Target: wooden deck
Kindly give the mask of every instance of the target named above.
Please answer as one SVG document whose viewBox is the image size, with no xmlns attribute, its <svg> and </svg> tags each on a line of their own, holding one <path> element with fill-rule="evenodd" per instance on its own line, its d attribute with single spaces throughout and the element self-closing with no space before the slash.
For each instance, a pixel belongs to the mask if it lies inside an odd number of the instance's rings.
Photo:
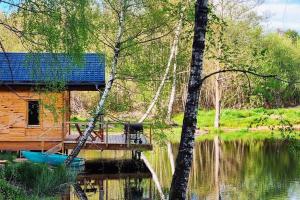
<svg viewBox="0 0 300 200">
<path fill-rule="evenodd" d="M 149 141 L 144 135 L 140 135 L 141 142 L 135 143 L 134 142 L 127 139 L 125 134 L 112 134 L 104 136 L 103 140 L 102 140 L 98 137 L 96 137 L 93 141 L 90 137 L 87 141 L 84 147 L 84 149 L 98 150 L 138 150 L 143 151 L 148 150 L 152 150 L 153 146 L 152 145 Z M 64 141 L 64 148 L 67 149 L 72 149 L 76 146 L 77 142 L 78 134 L 71 134 L 66 137 Z"/>
<path fill-rule="evenodd" d="M 34 135 L 33 136 L 29 135 L 24 136 L 22 133 L 16 136 L 12 137 L 8 137 L 4 134 L 0 134 L 0 150 L 20 151 L 21 150 L 31 150 L 50 151 L 54 153 L 63 150 L 72 149 L 76 147 L 78 140 L 79 136 L 82 136 L 87 125 L 87 123 L 81 122 L 65 122 L 62 129 L 56 129 L 60 133 L 57 135 L 53 135 L 51 131 L 46 131 L 39 135 L 38 136 Z M 120 127 L 124 125 L 120 123 L 110 122 L 97 123 L 97 127 L 93 130 L 92 135 L 87 141 L 83 148 L 83 149 L 100 150 L 132 150 L 145 151 L 153 149 L 152 142 L 152 125 L 146 125 L 141 133 L 138 132 L 140 137 L 139 141 L 135 142 L 126 138 L 126 135 L 135 135 L 133 134 L 125 134 Z"/>
</svg>

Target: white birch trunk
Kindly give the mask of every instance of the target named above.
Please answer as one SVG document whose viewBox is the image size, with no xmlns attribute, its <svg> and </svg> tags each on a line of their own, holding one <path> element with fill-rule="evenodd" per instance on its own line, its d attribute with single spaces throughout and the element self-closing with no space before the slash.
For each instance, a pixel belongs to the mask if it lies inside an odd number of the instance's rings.
<svg viewBox="0 0 300 200">
<path fill-rule="evenodd" d="M 170 142 L 168 142 L 167 145 L 168 155 L 171 167 L 172 176 L 174 173 L 175 169 L 174 154 L 173 156 L 172 146 Z"/>
<path fill-rule="evenodd" d="M 107 98 L 112 86 L 115 79 L 116 71 L 120 50 L 121 45 L 121 41 L 123 34 L 124 30 L 125 18 L 124 14 L 125 16 L 124 9 L 125 8 L 124 4 L 119 15 L 119 24 L 114 50 L 114 55 L 111 67 L 111 70 L 109 80 L 106 84 L 104 91 L 99 102 L 98 103 L 96 110 L 93 117 L 91 119 L 88 124 L 88 126 L 85 130 L 83 135 L 80 137 L 76 147 L 73 149 L 71 153 L 66 160 L 65 163 L 67 166 L 71 164 L 72 160 L 78 155 L 81 149 L 84 145 L 91 134 L 93 130 L 98 119 L 102 113 L 104 106 L 104 104 Z"/>
<path fill-rule="evenodd" d="M 175 55 L 175 52 L 177 48 L 180 35 L 182 27 L 183 15 L 183 11 L 180 15 L 180 18 L 176 28 L 173 43 L 171 49 L 170 54 L 166 68 L 165 73 L 157 90 L 155 95 L 152 100 L 147 110 L 141 118 L 140 117 L 139 123 L 142 123 L 147 117 L 150 113 L 157 101 L 159 97 L 164 85 L 169 72 L 172 61 Z M 184 10 L 183 8 L 182 10 Z"/>
<path fill-rule="evenodd" d="M 215 86 L 215 115 L 214 126 L 215 128 L 219 128 L 220 126 L 220 121 L 221 105 L 221 96 L 220 79 L 220 74 L 218 74 L 216 75 Z"/>
<path fill-rule="evenodd" d="M 214 160 L 215 166 L 215 171 L 214 169 L 215 176 L 214 174 L 215 180 L 216 196 L 215 200 L 219 200 L 220 196 L 219 179 L 220 160 L 220 145 L 219 138 L 220 137 L 216 136 L 214 138 L 214 151 L 215 157 L 214 155 L 215 161 Z"/>
<path fill-rule="evenodd" d="M 173 108 L 174 100 L 175 102 L 176 90 L 176 79 L 177 65 L 177 61 L 176 61 L 178 50 L 178 45 L 175 50 L 174 60 L 173 71 L 173 78 L 171 91 L 170 96 L 168 107 L 167 115 L 166 120 L 168 124 L 171 124 L 172 123 L 171 120 Z"/>
<path fill-rule="evenodd" d="M 215 85 L 215 114 L 214 127 L 218 129 L 220 127 L 220 123 L 221 105 L 221 78 L 219 72 L 216 76 Z M 223 25 L 221 25 L 220 36 L 218 44 L 218 51 L 217 53 L 218 55 L 217 70 L 221 70 L 220 62 L 219 58 L 221 58 L 222 54 L 222 48 L 223 38 L 222 34 L 224 30 L 223 27 Z M 224 1 L 222 0 L 220 1 L 221 11 L 221 18 L 223 21 L 224 17 Z"/>
<path fill-rule="evenodd" d="M 147 167 L 151 173 L 152 175 L 152 179 L 155 184 L 160 196 L 161 200 L 165 200 L 166 199 L 161 186 L 157 175 L 155 171 L 152 167 L 150 163 L 146 157 L 145 157 L 143 153 L 141 153 L 141 158 L 144 162 Z"/>
</svg>

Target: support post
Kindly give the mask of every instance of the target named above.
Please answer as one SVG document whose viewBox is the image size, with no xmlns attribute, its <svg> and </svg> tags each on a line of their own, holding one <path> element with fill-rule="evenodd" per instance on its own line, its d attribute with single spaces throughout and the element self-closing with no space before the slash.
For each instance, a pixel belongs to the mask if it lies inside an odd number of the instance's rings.
<svg viewBox="0 0 300 200">
<path fill-rule="evenodd" d="M 126 135 L 127 139 L 127 146 L 129 149 L 130 143 L 130 123 L 129 121 L 127 128 L 127 135 L 126 133 L 127 137 Z"/>
<path fill-rule="evenodd" d="M 150 124 L 150 138 L 149 139 L 151 145 L 152 143 L 152 124 Z"/>
<path fill-rule="evenodd" d="M 106 147 L 108 147 L 108 122 L 106 122 Z"/>
</svg>

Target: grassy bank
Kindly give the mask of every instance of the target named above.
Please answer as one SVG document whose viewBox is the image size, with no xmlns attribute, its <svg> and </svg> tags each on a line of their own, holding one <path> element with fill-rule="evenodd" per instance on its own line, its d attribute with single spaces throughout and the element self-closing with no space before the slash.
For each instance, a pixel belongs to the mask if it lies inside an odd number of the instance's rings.
<svg viewBox="0 0 300 200">
<path fill-rule="evenodd" d="M 36 195 L 31 195 L 27 193 L 21 188 L 11 184 L 7 181 L 3 179 L 0 179 L 0 200 L 40 200 L 41 198 L 40 196 Z M 44 197 L 41 199 L 46 200 L 55 200 L 58 198 L 52 197 Z"/>
<path fill-rule="evenodd" d="M 240 130 L 228 132 L 225 132 L 221 130 L 219 131 L 211 131 L 207 133 L 202 135 L 196 136 L 196 141 L 213 140 L 215 136 L 218 136 L 221 140 L 225 141 L 238 140 L 246 140 L 244 141 L 253 140 L 276 139 L 281 139 L 285 138 L 280 131 L 272 131 L 274 132 L 268 131 L 249 131 L 246 129 L 242 129 Z M 181 128 L 173 128 L 175 129 L 165 131 L 166 135 L 165 136 L 167 140 L 168 141 L 176 143 L 180 141 L 181 133 Z M 299 135 L 295 135 L 296 139 L 300 139 Z"/>
<path fill-rule="evenodd" d="M 214 127 L 214 122 L 215 110 L 199 110 L 197 126 L 201 131 L 207 133 L 196 137 L 196 140 L 205 140 L 214 138 L 215 134 L 220 136 L 222 140 L 228 140 L 241 139 L 245 140 L 258 139 L 266 139 L 270 138 L 279 139 L 284 138 L 281 132 L 278 128 L 278 126 L 296 126 L 300 127 L 300 107 L 296 108 L 291 108 L 269 109 L 262 108 L 250 109 L 222 109 L 220 124 L 220 129 L 216 130 Z M 155 136 L 155 140 L 167 140 L 177 142 L 180 140 L 181 127 L 183 119 L 183 113 L 174 115 L 173 120 L 180 126 L 176 127 L 168 127 L 162 124 L 156 125 Z M 110 127 L 110 131 L 123 132 L 123 126 L 120 124 Z M 87 119 L 74 117 L 71 121 L 78 122 L 83 122 Z M 274 131 L 270 131 L 273 127 Z M 296 134 L 297 137 L 300 137 Z"/>
<path fill-rule="evenodd" d="M 292 130 L 291 133 L 289 129 L 281 130 L 282 127 L 291 127 L 292 129 L 300 125 L 300 108 L 292 108 L 270 109 L 259 108 L 257 109 L 244 109 L 240 110 L 234 109 L 223 109 L 221 113 L 220 128 L 218 130 L 213 127 L 215 112 L 214 110 L 200 110 L 198 114 L 198 119 L 197 126 L 203 134 L 196 136 L 196 141 L 207 140 L 211 140 L 217 135 L 223 140 L 236 140 L 240 139 L 245 140 L 270 139 L 270 138 L 279 139 L 293 137 L 300 140 L 298 130 Z M 165 130 L 167 140 L 174 142 L 180 141 L 181 127 L 171 128 Z M 183 112 L 174 116 L 173 120 L 181 126 L 183 118 Z"/>
<path fill-rule="evenodd" d="M 223 109 L 221 113 L 221 117 L 220 124 L 221 128 L 247 128 L 251 124 L 255 125 L 255 123 L 261 121 L 262 123 L 257 125 L 271 126 L 269 125 L 280 125 L 282 120 L 286 120 L 295 125 L 300 123 L 300 108 L 289 108 L 271 109 L 257 108 L 255 109 Z M 214 124 L 214 120 L 215 112 L 214 110 L 199 110 L 198 117 L 198 121 L 197 126 L 200 128 L 212 129 Z M 174 121 L 182 126 L 183 113 L 181 113 L 174 116 Z"/>
<path fill-rule="evenodd" d="M 34 199 L 38 199 L 32 196 L 28 196 L 23 190 L 18 187 L 12 185 L 7 181 L 3 179 L 0 179 L 0 200 L 6 200 L 4 199 L 15 200 L 21 200 Z"/>
<path fill-rule="evenodd" d="M 0 168 L 0 199 L 56 199 L 54 194 L 59 194 L 65 190 L 69 183 L 74 181 L 76 176 L 75 172 L 71 172 L 63 166 L 52 168 L 45 164 L 36 164 L 28 162 L 16 163 L 11 162 Z"/>
</svg>

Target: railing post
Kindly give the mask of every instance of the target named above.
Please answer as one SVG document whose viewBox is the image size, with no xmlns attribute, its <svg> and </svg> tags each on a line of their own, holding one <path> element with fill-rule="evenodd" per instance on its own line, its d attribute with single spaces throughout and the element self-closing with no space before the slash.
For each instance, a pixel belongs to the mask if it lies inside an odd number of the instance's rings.
<svg viewBox="0 0 300 200">
<path fill-rule="evenodd" d="M 64 138 L 69 135 L 71 135 L 71 122 L 65 122 L 65 129 L 66 129 L 64 134 Z"/>
<path fill-rule="evenodd" d="M 99 125 L 99 133 L 101 137 L 100 136 L 100 141 L 103 142 L 104 142 L 104 122 L 103 115 L 100 116 Z"/>
<path fill-rule="evenodd" d="M 108 147 L 108 122 L 106 122 L 106 147 Z"/>
<path fill-rule="evenodd" d="M 65 121 L 62 122 L 62 127 L 61 140 L 63 141 L 66 135 L 67 129 L 67 125 Z"/>
<path fill-rule="evenodd" d="M 129 121 L 127 128 L 127 135 L 126 133 L 127 137 L 126 135 L 127 139 L 127 148 L 129 148 L 130 144 L 130 123 Z"/>
<path fill-rule="evenodd" d="M 150 125 L 150 134 L 149 141 L 150 139 L 150 144 L 152 144 L 152 122 Z"/>
<path fill-rule="evenodd" d="M 44 140 L 42 140 L 41 143 L 42 148 L 42 152 L 44 152 Z"/>
</svg>

